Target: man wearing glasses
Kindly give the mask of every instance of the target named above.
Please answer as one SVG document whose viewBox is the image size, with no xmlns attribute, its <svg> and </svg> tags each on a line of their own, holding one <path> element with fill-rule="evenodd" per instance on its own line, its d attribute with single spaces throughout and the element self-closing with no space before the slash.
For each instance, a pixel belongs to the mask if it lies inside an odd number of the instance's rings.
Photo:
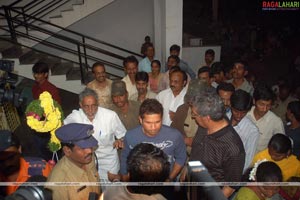
<svg viewBox="0 0 300 200">
<path fill-rule="evenodd" d="M 214 179 L 218 182 L 238 182 L 241 180 L 245 159 L 245 152 L 242 141 L 234 129 L 224 117 L 224 105 L 221 98 L 218 95 L 214 89 L 209 88 L 203 91 L 195 91 L 195 95 L 191 101 L 191 113 L 193 118 L 199 126 L 199 128 L 194 138 L 190 157 L 190 161 L 198 161 L 202 162 Z M 235 189 L 229 186 L 224 186 L 222 189 L 224 195 L 229 198 Z M 206 195 L 198 193 L 198 195 Z"/>
</svg>

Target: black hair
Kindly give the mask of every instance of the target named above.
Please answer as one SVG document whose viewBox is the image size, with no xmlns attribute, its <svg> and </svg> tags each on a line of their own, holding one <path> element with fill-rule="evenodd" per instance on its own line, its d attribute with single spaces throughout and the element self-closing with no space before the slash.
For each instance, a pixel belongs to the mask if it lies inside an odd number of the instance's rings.
<svg viewBox="0 0 300 200">
<path fill-rule="evenodd" d="M 262 100 L 267 101 L 271 100 L 273 102 L 275 98 L 275 95 L 270 87 L 264 84 L 258 84 L 254 91 L 253 96 L 253 97 L 255 101 Z"/>
<path fill-rule="evenodd" d="M 138 81 L 143 81 L 147 83 L 148 83 L 149 79 L 149 76 L 147 72 L 141 71 L 142 72 L 137 72 L 135 76 L 135 79 L 136 83 Z"/>
<path fill-rule="evenodd" d="M 151 63 L 151 67 L 153 63 L 154 63 L 158 64 L 161 68 L 161 62 L 158 60 L 153 60 Z"/>
<path fill-rule="evenodd" d="M 257 167 L 256 176 L 256 181 L 259 182 L 282 182 L 283 178 L 281 169 L 279 167 L 276 163 L 269 161 L 259 164 L 259 166 Z"/>
<path fill-rule="evenodd" d="M 272 148 L 276 153 L 285 154 L 287 154 L 292 148 L 292 144 L 291 139 L 287 136 L 283 134 L 279 133 L 273 135 L 268 144 L 268 148 Z"/>
<path fill-rule="evenodd" d="M 176 59 L 175 60 L 178 65 L 180 62 L 180 58 L 178 56 L 174 55 L 170 55 L 168 58 L 168 60 L 172 58 L 172 59 Z"/>
<path fill-rule="evenodd" d="M 235 62 L 234 60 L 233 66 L 236 64 L 242 64 L 244 68 L 245 71 L 248 71 L 249 70 L 248 63 L 246 61 L 242 60 L 236 60 Z"/>
<path fill-rule="evenodd" d="M 170 164 L 168 161 L 168 157 L 162 150 L 155 146 L 151 144 L 147 143 L 140 143 L 133 148 L 130 152 L 127 159 L 128 171 L 130 175 L 130 181 L 135 182 L 153 182 L 151 181 L 164 182 L 168 178 L 170 169 Z"/>
<path fill-rule="evenodd" d="M 233 84 L 225 82 L 220 83 L 217 87 L 217 93 L 221 90 L 230 92 L 234 93 L 235 92 L 235 88 L 234 88 Z"/>
<path fill-rule="evenodd" d="M 179 66 L 173 66 L 169 69 L 169 73 L 173 73 L 171 72 L 176 71 L 181 70 Z"/>
<path fill-rule="evenodd" d="M 255 179 L 256 180 L 250 180 L 250 175 L 253 169 L 253 167 L 247 169 L 243 174 L 242 178 L 242 182 L 256 181 L 257 182 L 282 182 L 283 179 L 282 172 L 278 165 L 274 162 L 270 161 L 266 161 L 259 164 L 256 170 Z"/>
<path fill-rule="evenodd" d="M 168 161 L 168 157 L 162 150 L 155 146 L 151 144 L 147 143 L 140 143 L 133 148 L 130 152 L 128 156 L 127 163 L 129 175 L 129 180 L 132 182 L 164 182 L 168 178 L 170 171 L 170 164 Z M 138 186 L 136 187 L 130 186 L 131 190 L 135 193 L 141 193 L 150 195 L 154 194 L 155 190 L 160 187 L 144 187 Z"/>
<path fill-rule="evenodd" d="M 49 69 L 48 65 L 44 62 L 37 62 L 37 64 L 36 62 L 32 68 L 32 72 L 35 74 L 42 73 L 49 73 Z"/>
<path fill-rule="evenodd" d="M 297 121 L 300 121 L 300 101 L 293 101 L 289 103 L 287 107 L 287 110 L 291 110 L 290 111 L 294 116 Z"/>
<path fill-rule="evenodd" d="M 98 66 L 102 66 L 105 70 L 105 67 L 103 63 L 101 62 L 95 62 L 92 66 L 92 71 L 94 74 L 94 68 Z"/>
<path fill-rule="evenodd" d="M 225 65 L 224 67 L 223 63 L 219 62 L 214 62 L 212 65 L 210 70 L 212 74 L 220 74 L 222 71 L 225 75 Z"/>
<path fill-rule="evenodd" d="M 213 73 L 211 72 L 211 68 L 207 66 L 203 66 L 198 69 L 198 74 L 197 72 L 198 78 L 200 74 L 206 72 L 210 73 L 209 74 L 209 78 L 213 78 Z"/>
<path fill-rule="evenodd" d="M 181 73 L 183 77 L 183 81 L 187 81 L 187 77 L 188 79 L 186 72 L 185 73 L 182 69 L 181 71 L 180 67 L 176 66 L 172 67 L 170 70 L 170 77 L 171 75 L 171 74 L 176 73 Z M 174 68 L 177 67 L 179 68 L 179 69 Z"/>
<path fill-rule="evenodd" d="M 126 65 L 126 64 L 130 62 L 135 63 L 138 65 L 138 61 L 135 56 L 131 55 L 133 56 L 129 56 L 124 59 L 123 64 L 124 68 Z"/>
<path fill-rule="evenodd" d="M 174 51 L 180 52 L 180 48 L 181 49 L 179 45 L 173 44 L 170 48 L 169 50 L 171 51 L 169 52 Z"/>
<path fill-rule="evenodd" d="M 249 111 L 251 109 L 253 100 L 252 99 L 251 95 L 247 92 L 243 90 L 239 89 L 238 89 L 231 95 L 230 99 L 231 107 L 237 110 L 242 111 Z"/>
<path fill-rule="evenodd" d="M 139 116 L 143 119 L 145 114 L 161 114 L 159 115 L 163 116 L 163 109 L 162 105 L 158 100 L 154 99 L 148 99 L 144 100 L 140 107 L 139 112 Z"/>
<path fill-rule="evenodd" d="M 213 49 L 209 49 L 205 51 L 205 55 L 208 54 L 215 56 L 215 53 Z"/>
<path fill-rule="evenodd" d="M 200 74 L 206 72 L 210 73 L 210 68 L 208 66 L 204 66 L 198 69 L 198 77 L 199 75 Z"/>
<path fill-rule="evenodd" d="M 72 150 L 75 146 L 75 144 L 71 143 L 67 143 L 61 142 L 61 146 L 64 147 L 65 146 L 71 149 Z"/>
</svg>

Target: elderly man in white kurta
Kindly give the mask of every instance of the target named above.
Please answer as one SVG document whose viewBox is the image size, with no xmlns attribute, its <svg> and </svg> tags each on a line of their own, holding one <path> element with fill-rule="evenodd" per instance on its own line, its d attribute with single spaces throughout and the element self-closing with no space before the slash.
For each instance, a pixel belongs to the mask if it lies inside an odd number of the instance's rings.
<svg viewBox="0 0 300 200">
<path fill-rule="evenodd" d="M 124 137 L 126 130 L 119 118 L 117 114 L 113 111 L 98 106 L 98 99 L 96 92 L 91 89 L 87 88 L 79 94 L 79 103 L 81 108 L 78 110 L 73 110 L 71 114 L 66 117 L 64 124 L 74 123 L 78 123 L 91 124 L 94 126 L 94 132 L 93 136 L 98 140 L 98 147 L 95 152 L 97 157 L 98 165 L 98 170 L 100 177 L 100 181 L 108 181 L 108 172 L 114 174 L 118 174 L 120 167 L 119 158 L 117 153 L 117 149 L 123 147 L 123 143 L 122 138 Z"/>
<path fill-rule="evenodd" d="M 164 90 L 159 93 L 156 97 L 157 100 L 162 104 L 164 109 L 163 116 L 163 124 L 168 126 L 170 125 L 172 121 L 172 116 L 173 118 L 178 107 L 184 103 L 184 97 L 186 93 L 187 89 L 186 85 L 187 83 L 187 76 L 185 72 L 181 70 L 174 70 L 170 75 L 170 88 Z"/>
</svg>

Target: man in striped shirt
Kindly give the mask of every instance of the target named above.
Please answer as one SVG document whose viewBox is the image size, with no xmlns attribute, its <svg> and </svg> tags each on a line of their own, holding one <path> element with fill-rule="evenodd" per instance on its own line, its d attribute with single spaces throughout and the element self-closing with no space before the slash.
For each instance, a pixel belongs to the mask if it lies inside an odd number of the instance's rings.
<svg viewBox="0 0 300 200">
<path fill-rule="evenodd" d="M 246 116 L 248 111 L 251 109 L 252 105 L 252 98 L 250 94 L 244 90 L 238 89 L 232 94 L 230 98 L 231 110 L 228 112 L 226 114 L 229 119 L 231 124 L 236 131 L 240 137 L 243 143 L 246 154 L 245 158 L 245 162 L 244 171 L 243 169 L 244 173 L 250 165 L 252 161 L 255 154 L 258 141 L 259 137 L 260 136 L 259 131 L 255 124 L 252 122 L 250 118 Z"/>
<path fill-rule="evenodd" d="M 241 180 L 245 159 L 245 152 L 242 141 L 237 133 L 234 129 L 224 117 L 224 105 L 221 98 L 218 95 L 214 89 L 207 89 L 204 91 L 196 91 L 194 97 L 191 102 L 191 115 L 199 126 L 199 128 L 193 141 L 190 159 L 192 161 L 198 160 L 203 163 L 215 180 L 219 182 L 238 182 Z M 233 187 L 225 186 L 222 189 L 224 196 L 229 197 L 235 190 Z M 202 193 L 196 195 L 206 196 Z"/>
</svg>

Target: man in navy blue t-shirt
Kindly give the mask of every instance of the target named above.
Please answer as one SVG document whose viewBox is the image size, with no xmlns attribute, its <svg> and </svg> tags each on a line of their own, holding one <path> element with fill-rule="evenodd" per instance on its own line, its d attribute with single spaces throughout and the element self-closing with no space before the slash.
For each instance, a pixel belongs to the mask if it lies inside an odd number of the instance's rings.
<svg viewBox="0 0 300 200">
<path fill-rule="evenodd" d="M 130 150 L 134 148 L 137 144 L 142 143 L 150 143 L 164 151 L 168 156 L 169 161 L 171 164 L 171 168 L 170 172 L 169 177 L 166 181 L 171 181 L 175 180 L 177 176 L 180 172 L 186 160 L 186 149 L 183 137 L 179 131 L 173 128 L 163 125 L 162 126 L 163 109 L 162 105 L 158 101 L 154 99 L 146 99 L 140 107 L 139 116 L 139 120 L 141 125 L 127 132 L 124 139 L 124 148 L 121 155 L 121 169 L 122 181 L 128 181 L 127 160 Z"/>
</svg>

